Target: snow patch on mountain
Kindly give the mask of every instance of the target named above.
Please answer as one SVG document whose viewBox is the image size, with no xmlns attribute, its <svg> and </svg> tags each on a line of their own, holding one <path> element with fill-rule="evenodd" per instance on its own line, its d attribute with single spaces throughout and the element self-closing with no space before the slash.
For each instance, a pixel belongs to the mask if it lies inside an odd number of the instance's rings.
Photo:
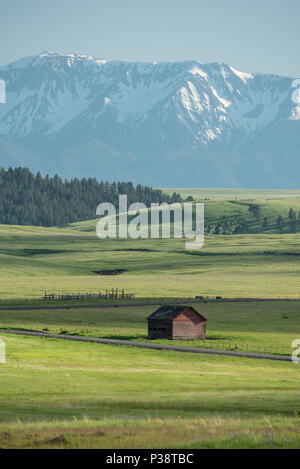
<svg viewBox="0 0 300 469">
<path fill-rule="evenodd" d="M 199 164 L 216 164 L 230 168 L 235 164 L 239 155 L 250 151 L 262 155 L 269 151 L 271 156 L 288 142 L 287 156 L 296 146 L 298 128 L 289 127 L 290 136 L 272 148 L 272 140 L 285 139 L 286 126 L 298 125 L 300 118 L 300 79 L 263 74 L 254 74 L 243 72 L 223 63 L 203 63 L 191 60 L 177 63 L 165 62 L 130 62 L 109 60 L 76 53 L 66 54 L 48 51 L 22 59 L 0 68 L 0 79 L 6 83 L 6 104 L 0 104 L 0 146 L 5 143 L 5 152 L 8 148 L 19 149 L 21 156 L 42 152 L 54 145 L 51 155 L 55 164 L 72 169 L 81 167 L 80 158 L 84 158 L 86 168 L 90 164 L 97 167 L 100 153 L 106 156 L 99 164 L 103 170 L 118 157 L 119 167 L 125 162 L 121 174 L 126 174 L 128 161 L 133 162 L 140 158 L 152 168 L 151 159 L 165 157 L 171 165 L 172 158 L 183 160 L 185 155 L 200 155 Z M 231 155 L 232 161 L 223 164 L 224 155 Z M 36 142 L 44 142 L 40 147 Z M 268 135 L 267 141 L 262 135 Z M 270 150 L 265 150 L 268 143 Z"/>
<path fill-rule="evenodd" d="M 244 82 L 242 83 L 247 83 L 247 80 L 252 79 L 255 77 L 249 73 L 243 72 L 241 72 L 235 69 L 234 67 L 230 66 L 230 68 L 233 72 L 236 75 Z"/>
<path fill-rule="evenodd" d="M 190 71 L 189 69 L 189 73 L 190 73 L 195 76 L 197 76 L 197 75 L 204 78 L 206 80 L 208 80 L 208 75 L 203 70 L 196 66 L 194 66 Z"/>
<path fill-rule="evenodd" d="M 150 63 L 111 61 L 73 53 L 66 55 L 49 51 L 37 55 L 0 68 L 0 76 L 6 77 L 8 92 L 8 105 L 0 110 L 0 135 L 11 137 L 22 137 L 36 133 L 48 135 L 55 134 L 84 116 L 86 126 L 89 120 L 97 122 L 108 113 L 116 125 L 123 124 L 127 130 L 148 120 L 167 122 L 176 108 L 174 117 L 184 124 L 191 136 L 190 144 L 194 147 L 197 141 L 206 143 L 217 138 L 227 143 L 238 144 L 237 131 L 241 130 L 240 141 L 241 145 L 256 132 L 271 122 L 279 111 L 279 107 L 286 97 L 286 90 L 279 90 L 254 75 L 239 71 L 232 67 L 224 64 L 200 64 L 195 61 L 176 63 Z M 298 113 L 291 109 L 290 113 L 295 119 Z M 294 100 L 298 100 L 297 88 L 293 94 Z"/>
</svg>

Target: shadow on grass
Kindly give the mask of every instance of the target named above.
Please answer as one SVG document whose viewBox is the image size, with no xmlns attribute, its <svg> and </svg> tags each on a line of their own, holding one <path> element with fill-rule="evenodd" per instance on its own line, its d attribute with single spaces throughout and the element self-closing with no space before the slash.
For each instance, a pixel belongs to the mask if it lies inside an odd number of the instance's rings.
<svg viewBox="0 0 300 469">
<path fill-rule="evenodd" d="M 102 335 L 98 337 L 100 338 L 114 340 L 121 340 L 136 341 L 148 339 L 148 338 L 146 335 L 142 336 L 124 335 Z M 97 335 L 98 334 L 94 335 L 97 336 Z"/>
</svg>

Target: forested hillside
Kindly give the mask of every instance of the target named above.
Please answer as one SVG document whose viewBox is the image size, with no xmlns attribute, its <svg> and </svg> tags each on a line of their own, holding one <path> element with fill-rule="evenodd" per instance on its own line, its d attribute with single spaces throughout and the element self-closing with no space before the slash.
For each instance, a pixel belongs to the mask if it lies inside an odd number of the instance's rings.
<svg viewBox="0 0 300 469">
<path fill-rule="evenodd" d="M 182 201 L 180 194 L 167 195 L 160 190 L 140 185 L 135 186 L 130 182 L 111 183 L 97 180 L 96 178 L 63 180 L 57 175 L 52 178 L 47 175 L 44 179 L 39 172 L 35 175 L 29 169 L 20 167 L 15 169 L 1 170 L 0 175 L 0 224 L 51 226 L 58 226 L 73 222 L 96 218 L 96 206 L 102 202 L 112 202 L 117 208 L 119 194 L 128 194 L 128 204 L 135 202 L 143 202 L 148 206 L 155 202 L 165 202 L 169 203 Z"/>
</svg>

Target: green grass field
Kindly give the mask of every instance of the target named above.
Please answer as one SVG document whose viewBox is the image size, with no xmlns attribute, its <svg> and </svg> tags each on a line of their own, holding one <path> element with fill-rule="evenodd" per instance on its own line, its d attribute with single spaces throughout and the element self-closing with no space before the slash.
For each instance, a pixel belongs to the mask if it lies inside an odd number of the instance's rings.
<svg viewBox="0 0 300 469">
<path fill-rule="evenodd" d="M 300 206 L 300 191 L 292 190 L 270 190 L 226 189 L 174 189 L 162 189 L 171 195 L 174 191 L 181 194 L 182 198 L 193 197 L 194 201 L 205 203 L 205 227 L 208 232 L 214 232 L 217 225 L 222 225 L 217 231 L 222 234 L 257 234 L 266 233 L 270 234 L 279 233 L 300 232 L 299 220 Z M 292 229 L 288 218 L 290 207 L 295 211 L 296 219 L 298 219 L 297 226 Z M 256 204 L 259 208 L 259 216 L 254 216 L 249 210 L 250 204 Z M 283 218 L 283 223 L 280 229 L 277 224 L 277 218 L 280 214 Z M 232 225 L 228 232 L 228 223 Z M 227 229 L 223 227 L 227 225 Z"/>
<path fill-rule="evenodd" d="M 300 396 L 299 391 L 300 365 L 292 363 L 152 350 L 10 335 L 1 331 L 0 338 L 6 342 L 7 364 L 0 366 L 0 448 L 300 448 Z M 96 301 L 80 301 L 82 308 L 45 310 L 41 298 L 45 292 L 96 292 L 119 288 L 135 294 L 134 303 L 160 299 L 180 299 L 186 303 L 196 295 L 232 297 L 300 298 L 300 242 L 298 233 L 289 233 L 286 220 L 282 233 L 277 233 L 274 222 L 279 213 L 287 220 L 289 208 L 300 211 L 300 191 L 245 191 L 185 189 L 182 194 L 205 202 L 207 224 L 239 218 L 250 232 L 227 235 L 206 235 L 203 250 L 186 252 L 183 239 L 101 240 L 95 236 L 95 220 L 72 224 L 66 227 L 0 226 L 0 308 L 16 305 L 39 306 L 37 310 L 0 310 L 0 328 L 48 329 L 54 333 L 63 329 L 76 334 L 99 337 L 147 340 L 147 317 L 156 307 L 127 305 L 126 307 L 84 308 L 85 304 L 95 305 Z M 213 348 L 291 355 L 291 342 L 299 337 L 300 323 L 300 301 L 273 302 L 204 303 L 194 306 L 208 318 L 206 341 L 180 341 L 181 345 L 203 346 Z M 248 209 L 253 200 L 261 206 L 260 220 L 255 219 Z M 114 276 L 97 275 L 93 271 L 123 269 L 124 273 Z M 268 216 L 269 226 L 262 227 L 263 216 Z M 62 303 L 72 307 L 74 301 Z"/>
<path fill-rule="evenodd" d="M 180 194 L 184 199 L 191 195 L 196 200 L 210 199 L 217 200 L 231 200 L 235 199 L 240 200 L 266 200 L 289 199 L 295 199 L 300 198 L 300 190 L 269 190 L 229 188 L 160 188 L 164 192 L 171 195 L 175 192 Z"/>
<path fill-rule="evenodd" d="M 18 227 L 1 225 L 0 230 L 0 299 L 19 298 L 40 298 L 45 292 L 71 292 L 104 291 L 108 288 L 123 288 L 139 297 L 192 297 L 196 295 L 221 295 L 229 297 L 300 297 L 300 242 L 298 234 L 286 234 L 276 235 L 262 234 L 221 236 L 206 235 L 203 249 L 196 251 L 185 251 L 184 240 L 174 239 L 101 240 L 92 232 L 85 232 L 78 229 L 61 228 Z M 105 269 L 124 269 L 123 274 L 116 276 L 101 276 L 92 272 Z"/>
<path fill-rule="evenodd" d="M 95 344 L 74 343 L 58 340 L 27 337 L 15 337 L 0 333 L 7 346 L 7 365 L 1 365 L 0 444 L 1 448 L 53 448 L 57 447 L 72 448 L 247 448 L 299 448 L 300 440 L 299 431 L 300 419 L 298 415 L 300 404 L 299 388 L 300 368 L 296 364 L 225 357 L 186 354 Z"/>
<path fill-rule="evenodd" d="M 45 448 L 148 448 L 299 448 L 300 403 L 299 390 L 300 368 L 298 364 L 239 358 L 189 354 L 167 351 L 158 351 L 108 345 L 76 343 L 61 340 L 9 335 L 1 331 L 0 339 L 5 340 L 7 349 L 7 365 L 0 365 L 1 388 L 0 393 L 0 447 Z M 283 302 L 217 303 L 204 303 L 196 306 L 207 318 L 207 341 L 177 341 L 182 345 L 202 346 L 223 349 L 292 354 L 291 342 L 298 337 L 300 323 L 299 302 Z M 142 340 L 146 341 L 147 329 L 146 317 L 156 308 L 149 305 L 117 308 L 90 308 L 25 311 L 0 311 L 0 327 L 38 329 L 45 327 L 51 332 L 63 330 L 85 336 Z"/>
<path fill-rule="evenodd" d="M 286 302 L 251 302 L 229 303 L 200 303 L 193 306 L 207 318 L 207 340 L 171 341 L 172 344 L 205 347 L 226 350 L 232 350 L 290 355 L 292 351 L 291 344 L 300 329 L 300 302 L 296 301 Z M 35 330 L 47 329 L 49 332 L 58 333 L 62 330 L 74 335 L 130 340 L 147 341 L 147 323 L 146 319 L 158 306 L 132 306 L 118 308 L 114 307 L 93 308 L 63 309 L 45 310 L 47 309 L 15 311 L 6 310 L 0 310 L 0 328 L 21 328 Z M 169 340 L 159 340 L 155 342 L 170 344 Z"/>
</svg>

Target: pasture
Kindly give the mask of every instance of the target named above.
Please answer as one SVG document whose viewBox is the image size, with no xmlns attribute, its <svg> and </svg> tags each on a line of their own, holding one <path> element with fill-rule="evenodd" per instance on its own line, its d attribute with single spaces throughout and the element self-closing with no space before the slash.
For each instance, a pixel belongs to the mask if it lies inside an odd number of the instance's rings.
<svg viewBox="0 0 300 469">
<path fill-rule="evenodd" d="M 96 292 L 111 288 L 119 288 L 134 293 L 136 297 L 152 298 L 154 297 L 185 298 L 197 295 L 221 295 L 225 297 L 281 297 L 294 298 L 300 296 L 300 243 L 298 234 L 246 234 L 226 236 L 206 235 L 204 246 L 200 251 L 185 251 L 184 239 L 104 239 L 100 240 L 94 232 L 95 222 L 84 222 L 73 227 L 61 228 L 49 228 L 0 225 L 0 300 L 41 298 L 46 290 L 50 292 Z M 124 269 L 123 274 L 115 276 L 101 276 L 93 272 L 105 269 Z"/>
<path fill-rule="evenodd" d="M 214 200 L 267 200 L 290 199 L 295 199 L 300 198 L 300 190 L 293 190 L 251 189 L 229 188 L 159 188 L 164 192 L 172 195 L 173 192 L 179 193 L 183 197 L 193 196 L 195 200 L 211 199 Z"/>
<path fill-rule="evenodd" d="M 0 446 L 4 448 L 254 448 L 298 448 L 300 443 L 299 430 L 299 417 L 300 401 L 299 392 L 300 364 L 241 358 L 190 354 L 97 344 L 75 343 L 61 340 L 11 335 L 1 332 L 0 338 L 6 342 L 7 365 L 0 365 Z M 291 341 L 299 337 L 300 317 L 299 313 L 300 303 L 296 301 L 275 302 L 201 303 L 195 307 L 208 318 L 206 341 L 180 341 L 181 345 L 188 345 L 265 352 L 291 354 Z M 51 332 L 67 331 L 85 336 L 130 339 L 146 341 L 147 329 L 146 317 L 157 307 L 128 305 L 124 307 L 78 308 L 45 310 L 41 307 L 36 310 L 0 310 L 0 327 L 34 329 L 46 328 Z"/>
<path fill-rule="evenodd" d="M 300 301 L 289 301 L 285 302 L 250 302 L 228 303 L 201 303 L 192 305 L 207 318 L 207 340 L 174 340 L 170 341 L 162 339 L 150 342 L 205 347 L 224 350 L 291 355 L 292 351 L 291 344 L 293 340 L 300 337 Z M 141 341 L 147 341 L 147 323 L 146 319 L 158 306 L 151 305 L 143 306 L 130 305 L 123 307 L 96 307 L 69 309 L 43 309 L 14 311 L 0 310 L 0 328 L 10 328 L 38 330 L 46 330 L 53 333 L 65 332 L 73 335 Z"/>
<path fill-rule="evenodd" d="M 300 367 L 292 363 L 272 362 L 259 360 L 186 354 L 95 344 L 88 344 L 33 337 L 12 336 L 0 333 L 7 346 L 7 364 L 0 367 L 1 384 L 0 393 L 0 447 L 5 448 L 239 448 L 298 448 L 300 443 L 299 430 L 300 419 L 298 415 L 300 403 L 299 389 Z"/>
<path fill-rule="evenodd" d="M 300 402 L 299 386 L 300 364 L 220 356 L 186 354 L 172 351 L 162 351 L 11 335 L 1 332 L 0 338 L 6 342 L 7 364 L 0 366 L 0 448 L 299 448 Z M 248 231 L 230 235 L 206 235 L 204 247 L 199 251 L 186 251 L 183 239 L 147 239 L 99 240 L 95 233 L 96 219 L 60 227 L 0 226 L 0 327 L 34 329 L 98 337 L 147 341 L 147 317 L 157 306 L 139 306 L 134 303 L 174 299 L 187 303 L 197 295 L 209 296 L 295 299 L 300 297 L 300 242 L 298 233 L 290 233 L 287 220 L 289 208 L 300 211 L 300 191 L 244 191 L 185 189 L 181 194 L 205 202 L 207 224 L 213 224 L 239 218 Z M 208 319 L 206 341 L 180 341 L 180 345 L 204 346 L 212 348 L 291 355 L 291 342 L 300 336 L 300 301 L 252 302 L 233 303 L 202 303 L 194 306 Z M 112 287 L 135 293 L 135 300 L 123 307 L 96 307 L 102 300 L 81 301 L 73 308 L 74 302 L 46 302 L 40 299 L 45 292 L 104 292 Z M 248 210 L 253 200 L 260 206 L 260 219 L 256 219 Z M 285 221 L 281 233 L 276 232 L 275 219 L 281 213 Z M 98 275 L 94 271 L 122 269 L 121 275 Z M 45 305 L 65 305 L 71 309 L 43 309 Z M 4 308 L 25 305 L 30 309 L 13 311 Z M 261 224 L 266 215 L 269 221 L 267 227 Z"/>
</svg>

